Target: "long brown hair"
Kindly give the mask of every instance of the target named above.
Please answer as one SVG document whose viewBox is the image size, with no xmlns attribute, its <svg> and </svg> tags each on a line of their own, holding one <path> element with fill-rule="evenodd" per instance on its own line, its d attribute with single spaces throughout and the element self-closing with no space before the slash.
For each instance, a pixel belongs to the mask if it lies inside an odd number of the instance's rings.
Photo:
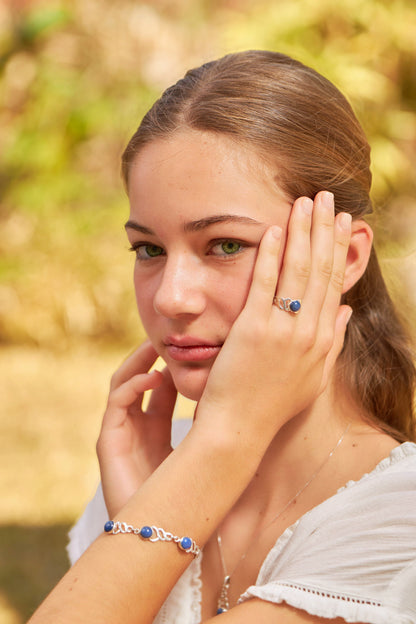
<svg viewBox="0 0 416 624">
<path fill-rule="evenodd" d="M 276 183 L 292 202 L 299 196 L 313 197 L 321 190 L 333 191 L 337 211 L 349 212 L 355 219 L 363 217 L 373 211 L 369 194 L 371 185 L 370 150 L 366 137 L 348 102 L 333 84 L 312 69 L 282 54 L 264 51 L 249 51 L 229 55 L 190 71 L 172 87 L 168 88 L 145 116 L 123 154 L 121 170 L 127 187 L 130 165 L 142 147 L 157 138 L 166 138 L 179 130 L 188 128 L 227 135 L 256 152 L 276 169 Z M 413 401 L 416 373 L 409 341 L 388 293 L 373 249 L 365 274 L 344 296 L 344 301 L 353 308 L 343 350 L 338 362 L 340 377 L 352 396 L 371 420 L 400 440 L 414 439 Z"/>
</svg>

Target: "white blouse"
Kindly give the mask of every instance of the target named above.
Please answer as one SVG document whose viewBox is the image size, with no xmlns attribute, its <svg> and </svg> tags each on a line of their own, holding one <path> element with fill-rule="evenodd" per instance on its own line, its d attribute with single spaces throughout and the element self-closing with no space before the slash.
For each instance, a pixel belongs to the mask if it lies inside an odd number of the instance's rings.
<svg viewBox="0 0 416 624">
<path fill-rule="evenodd" d="M 284 602 L 318 617 L 329 618 L 341 617 L 347 622 L 363 622 L 371 624 L 416 624 L 416 444 L 406 442 L 396 448 L 370 472 L 357 481 L 350 481 L 334 495 L 305 514 L 280 536 L 264 561 L 255 584 L 249 587 L 240 598 L 240 602 L 255 597 L 275 603 Z M 153 624 L 199 624 L 201 620 L 201 557 L 193 561 L 174 587 Z M 69 535 L 68 553 L 72 564 L 101 532 L 108 517 L 100 485 L 95 496 Z M 174 421 L 172 438 L 174 446 L 181 440 L 189 429 L 191 421 Z"/>
</svg>

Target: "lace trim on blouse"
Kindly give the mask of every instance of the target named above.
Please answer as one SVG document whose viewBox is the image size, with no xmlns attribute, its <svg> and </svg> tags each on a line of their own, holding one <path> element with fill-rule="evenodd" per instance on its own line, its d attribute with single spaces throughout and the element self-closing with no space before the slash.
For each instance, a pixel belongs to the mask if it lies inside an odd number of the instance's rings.
<svg viewBox="0 0 416 624">
<path fill-rule="evenodd" d="M 368 600 L 350 595 L 339 593 L 334 593 L 314 587 L 280 581 L 277 581 L 265 586 L 252 586 L 244 595 L 245 599 L 257 598 L 278 604 L 285 603 L 295 608 L 303 610 L 318 617 L 333 619 L 341 617 L 347 622 L 352 623 L 361 622 L 371 624 L 414 624 L 414 622 L 405 615 L 400 615 L 375 600 Z"/>
<path fill-rule="evenodd" d="M 392 466 L 393 466 L 407 457 L 416 455 L 416 444 L 412 442 L 405 442 L 391 450 L 390 454 L 379 462 L 371 472 L 365 473 L 357 480 L 351 480 L 349 481 L 337 491 L 337 493 L 354 486 L 377 474 Z"/>
<path fill-rule="evenodd" d="M 331 598 L 329 599 L 344 601 L 348 603 L 376 606 L 382 606 L 379 601 L 369 600 L 339 593 L 335 593 L 299 584 L 278 581 L 278 585 L 302 591 L 308 594 L 325 598 Z"/>
</svg>

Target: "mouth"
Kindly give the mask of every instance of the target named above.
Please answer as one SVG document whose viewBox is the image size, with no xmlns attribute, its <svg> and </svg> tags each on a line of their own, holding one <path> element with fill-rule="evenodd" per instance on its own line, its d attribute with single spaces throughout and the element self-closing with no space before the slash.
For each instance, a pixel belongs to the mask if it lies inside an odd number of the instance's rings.
<svg viewBox="0 0 416 624">
<path fill-rule="evenodd" d="M 209 342 L 198 338 L 188 337 L 168 337 L 164 342 L 166 352 L 172 360 L 194 362 L 208 360 L 217 356 L 222 346 L 222 343 Z"/>
</svg>

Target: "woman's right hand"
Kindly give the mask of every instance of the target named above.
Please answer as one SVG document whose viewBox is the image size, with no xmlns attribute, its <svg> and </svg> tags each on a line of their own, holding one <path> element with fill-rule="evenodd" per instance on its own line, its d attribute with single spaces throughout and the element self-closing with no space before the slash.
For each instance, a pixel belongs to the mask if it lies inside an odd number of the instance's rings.
<svg viewBox="0 0 416 624">
<path fill-rule="evenodd" d="M 114 517 L 140 486 L 154 471 L 171 452 L 171 424 L 173 411 L 177 395 L 171 376 L 167 370 L 148 372 L 158 356 L 150 342 L 146 341 L 126 360 L 114 374 L 111 381 L 108 401 L 97 445 L 97 454 L 99 460 L 104 497 L 110 518 Z M 146 411 L 142 407 L 144 392 L 149 390 L 153 391 Z"/>
<path fill-rule="evenodd" d="M 351 216 L 344 213 L 334 216 L 334 203 L 332 193 L 321 192 L 312 200 L 305 197 L 299 198 L 294 204 L 289 221 L 287 241 L 282 260 L 282 237 L 280 227 L 270 227 L 262 239 L 246 304 L 234 324 L 212 368 L 202 397 L 198 407 L 196 423 L 206 422 L 219 430 L 225 427 L 239 435 L 244 432 L 249 439 L 266 446 L 285 422 L 308 407 L 325 388 L 336 360 L 342 348 L 346 327 L 352 310 L 347 306 L 340 306 L 347 255 L 351 233 Z M 301 311 L 296 315 L 280 309 L 274 302 L 276 296 L 302 300 Z M 216 423 L 217 414 L 221 421 Z"/>
</svg>

